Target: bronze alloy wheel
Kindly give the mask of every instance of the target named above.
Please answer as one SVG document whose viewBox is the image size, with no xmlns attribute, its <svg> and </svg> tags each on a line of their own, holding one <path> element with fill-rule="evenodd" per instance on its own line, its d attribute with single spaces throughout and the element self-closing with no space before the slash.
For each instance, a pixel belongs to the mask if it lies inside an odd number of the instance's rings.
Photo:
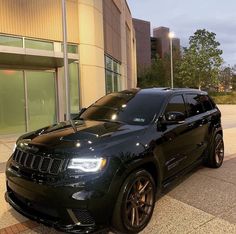
<svg viewBox="0 0 236 234">
<path fill-rule="evenodd" d="M 216 162 L 218 165 L 222 164 L 224 156 L 224 145 L 222 137 L 217 144 L 215 148 L 215 158 Z"/>
<path fill-rule="evenodd" d="M 145 170 L 141 169 L 134 172 L 129 175 L 123 184 L 120 191 L 116 204 L 113 215 L 113 228 L 119 233 L 123 233 L 128 234 L 138 233 L 144 229 L 147 225 L 152 216 L 153 211 L 155 203 L 156 186 L 153 178 L 151 174 Z"/>
<path fill-rule="evenodd" d="M 223 164 L 224 156 L 224 143 L 223 138 L 221 134 L 216 134 L 214 138 L 214 141 L 211 147 L 209 153 L 207 158 L 206 156 L 205 163 L 206 165 L 212 168 L 219 168 Z"/>
<path fill-rule="evenodd" d="M 134 182 L 130 188 L 126 198 L 125 215 L 124 219 L 125 223 L 125 226 L 129 227 L 140 228 L 146 223 L 150 216 L 152 212 L 152 207 L 154 203 L 154 196 L 153 198 L 154 189 L 151 182 L 148 177 L 138 177 Z"/>
</svg>

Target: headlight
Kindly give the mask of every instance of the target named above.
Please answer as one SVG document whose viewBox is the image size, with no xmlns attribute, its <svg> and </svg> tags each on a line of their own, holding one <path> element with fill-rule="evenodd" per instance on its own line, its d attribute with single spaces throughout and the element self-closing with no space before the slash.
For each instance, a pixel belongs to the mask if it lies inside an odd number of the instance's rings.
<svg viewBox="0 0 236 234">
<path fill-rule="evenodd" d="M 80 170 L 84 172 L 96 172 L 103 169 L 105 167 L 107 160 L 103 158 L 74 158 L 70 160 L 68 167 L 68 169 L 73 169 Z"/>
</svg>

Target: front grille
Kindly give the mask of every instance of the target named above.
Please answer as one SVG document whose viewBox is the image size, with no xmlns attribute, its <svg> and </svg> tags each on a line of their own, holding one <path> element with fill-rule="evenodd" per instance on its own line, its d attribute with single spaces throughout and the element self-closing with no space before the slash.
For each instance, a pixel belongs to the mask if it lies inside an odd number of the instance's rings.
<svg viewBox="0 0 236 234">
<path fill-rule="evenodd" d="M 94 219 L 86 209 L 74 209 L 72 210 L 79 222 L 84 225 L 91 225 L 95 224 L 95 220 Z"/>
<path fill-rule="evenodd" d="M 45 173 L 54 174 L 54 175 L 59 173 L 63 170 L 65 169 L 65 165 L 66 161 L 62 159 L 56 158 L 52 158 L 47 156 L 35 155 L 31 153 L 27 153 L 22 151 L 18 149 L 16 149 L 13 155 L 13 160 L 18 164 L 26 168 Z"/>
</svg>

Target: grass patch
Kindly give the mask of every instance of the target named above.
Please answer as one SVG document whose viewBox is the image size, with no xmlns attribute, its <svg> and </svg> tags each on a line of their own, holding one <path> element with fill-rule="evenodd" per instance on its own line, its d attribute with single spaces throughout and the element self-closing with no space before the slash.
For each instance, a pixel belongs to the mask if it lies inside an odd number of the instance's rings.
<svg viewBox="0 0 236 234">
<path fill-rule="evenodd" d="M 217 104 L 236 104 L 236 92 L 225 93 L 223 92 L 211 92 L 209 93 L 210 95 Z"/>
</svg>

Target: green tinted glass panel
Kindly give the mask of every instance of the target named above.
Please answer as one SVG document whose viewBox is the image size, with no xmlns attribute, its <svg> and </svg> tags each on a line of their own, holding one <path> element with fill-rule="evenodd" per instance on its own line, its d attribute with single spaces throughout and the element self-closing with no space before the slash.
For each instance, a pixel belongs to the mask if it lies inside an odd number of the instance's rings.
<svg viewBox="0 0 236 234">
<path fill-rule="evenodd" d="M 67 46 L 68 50 L 68 53 L 72 53 L 77 54 L 78 52 L 78 46 L 76 45 L 69 45 Z"/>
<path fill-rule="evenodd" d="M 105 57 L 105 65 L 106 69 L 110 70 L 114 69 L 112 67 L 112 59 L 106 56 Z"/>
<path fill-rule="evenodd" d="M 68 53 L 70 53 L 77 54 L 78 52 L 78 46 L 77 45 L 69 44 L 68 43 L 67 48 Z M 61 47 L 63 52 L 64 48 L 63 44 L 62 43 L 62 45 Z"/>
<path fill-rule="evenodd" d="M 28 101 L 28 107 L 29 127 L 29 131 L 33 130 L 55 123 L 57 119 L 56 116 L 55 83 L 54 73 L 52 72 L 31 71 L 27 71 L 26 74 L 27 85 Z"/>
<path fill-rule="evenodd" d="M 3 35 L 0 35 L 0 45 L 8 46 L 19 47 L 23 47 L 23 40 L 22 38 L 14 37 L 7 36 Z"/>
<path fill-rule="evenodd" d="M 113 71 L 116 73 L 120 73 L 120 64 L 116 62 L 113 62 Z"/>
<path fill-rule="evenodd" d="M 25 132 L 25 116 L 24 107 L 25 105 L 24 92 L 23 71 L 7 70 L 0 70 L 0 135 L 5 134 L 13 134 L 18 133 Z"/>
<path fill-rule="evenodd" d="M 120 75 L 116 74 L 112 75 L 114 76 L 114 81 L 113 85 L 114 91 L 120 91 Z"/>
<path fill-rule="evenodd" d="M 69 65 L 70 84 L 70 97 L 71 113 L 78 113 L 79 111 L 79 80 L 78 69 L 78 65 L 77 63 L 73 63 Z"/>
<path fill-rule="evenodd" d="M 52 51 L 54 50 L 53 43 L 54 42 L 50 42 L 35 40 L 29 39 L 25 39 L 25 47 L 28 48 L 42 50 L 47 50 Z"/>
<path fill-rule="evenodd" d="M 108 71 L 106 71 L 106 92 L 107 94 L 113 92 L 113 83 L 112 76 L 112 72 Z"/>
</svg>

